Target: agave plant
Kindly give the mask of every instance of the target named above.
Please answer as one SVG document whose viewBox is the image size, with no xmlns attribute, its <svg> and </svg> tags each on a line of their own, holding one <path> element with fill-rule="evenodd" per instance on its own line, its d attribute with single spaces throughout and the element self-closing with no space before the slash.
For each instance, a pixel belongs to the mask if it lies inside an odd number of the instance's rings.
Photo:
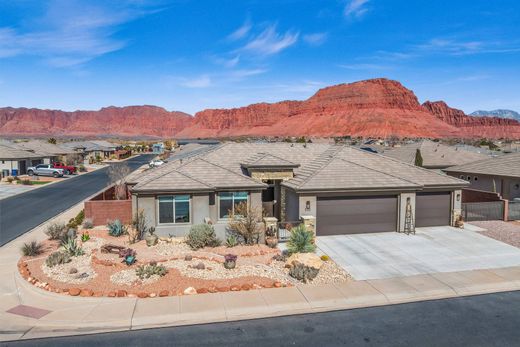
<svg viewBox="0 0 520 347">
<path fill-rule="evenodd" d="M 66 254 L 70 256 L 74 256 L 75 257 L 80 256 L 84 254 L 84 252 L 83 248 L 79 246 L 74 238 L 68 238 L 67 241 L 62 244 L 64 250 Z"/>
<path fill-rule="evenodd" d="M 107 224 L 109 235 L 117 237 L 127 233 L 127 227 L 124 225 L 122 223 L 119 219 L 115 219 L 117 220 L 112 221 Z"/>
<path fill-rule="evenodd" d="M 313 241 L 314 236 L 312 232 L 307 230 L 305 226 L 302 224 L 294 228 L 292 228 L 290 237 L 287 243 L 287 248 L 290 253 L 310 253 L 315 251 L 316 247 Z"/>
</svg>

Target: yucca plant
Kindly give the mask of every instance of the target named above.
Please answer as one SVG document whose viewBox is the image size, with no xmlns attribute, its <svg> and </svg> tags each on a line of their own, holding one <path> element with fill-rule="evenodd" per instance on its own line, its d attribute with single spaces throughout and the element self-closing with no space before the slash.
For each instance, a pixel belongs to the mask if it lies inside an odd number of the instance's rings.
<svg viewBox="0 0 520 347">
<path fill-rule="evenodd" d="M 24 243 L 21 249 L 23 255 L 26 256 L 35 256 L 41 254 L 43 251 L 43 245 L 40 243 L 36 241 L 32 241 L 29 243 Z"/>
<path fill-rule="evenodd" d="M 84 255 L 84 251 L 82 247 L 79 246 L 74 238 L 68 238 L 67 241 L 62 243 L 64 250 L 69 256 L 73 256 L 75 257 L 79 256 Z"/>
<path fill-rule="evenodd" d="M 287 248 L 290 253 L 310 253 L 315 251 L 316 247 L 313 241 L 314 236 L 312 232 L 307 230 L 305 226 L 302 224 L 291 230 L 291 234 L 289 239 L 287 243 Z"/>
<path fill-rule="evenodd" d="M 117 237 L 127 233 L 127 227 L 124 225 L 122 223 L 119 219 L 115 219 L 117 220 L 112 221 L 107 224 L 109 235 Z"/>
</svg>

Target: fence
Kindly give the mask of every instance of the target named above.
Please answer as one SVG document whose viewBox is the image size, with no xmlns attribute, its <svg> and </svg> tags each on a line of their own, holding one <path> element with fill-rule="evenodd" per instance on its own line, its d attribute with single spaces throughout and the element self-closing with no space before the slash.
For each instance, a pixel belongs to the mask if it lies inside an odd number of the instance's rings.
<svg viewBox="0 0 520 347">
<path fill-rule="evenodd" d="M 464 220 L 469 222 L 474 221 L 499 220 L 504 220 L 504 201 L 495 201 L 493 202 L 486 202 L 464 203 L 462 205 L 462 213 Z"/>
<path fill-rule="evenodd" d="M 508 220 L 520 220 L 520 202 L 513 201 L 509 201 L 508 208 Z"/>
</svg>

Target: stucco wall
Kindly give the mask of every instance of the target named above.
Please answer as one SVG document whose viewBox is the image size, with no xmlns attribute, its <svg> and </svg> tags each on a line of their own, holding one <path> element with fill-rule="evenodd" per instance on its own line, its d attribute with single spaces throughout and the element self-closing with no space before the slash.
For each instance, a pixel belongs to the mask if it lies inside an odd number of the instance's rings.
<svg viewBox="0 0 520 347">
<path fill-rule="evenodd" d="M 285 205 L 286 203 L 286 217 L 287 221 L 296 221 L 300 219 L 300 215 L 299 204 L 300 201 L 298 196 L 297 193 L 292 190 L 288 189 L 285 190 L 286 194 L 286 200 Z"/>
<path fill-rule="evenodd" d="M 299 217 L 306 215 L 307 216 L 315 216 L 316 218 L 317 212 L 317 200 L 316 196 L 301 196 L 300 194 L 299 199 Z M 307 202 L 309 202 L 310 208 L 307 209 Z"/>
<path fill-rule="evenodd" d="M 493 192 L 495 186 L 495 192 L 500 193 L 502 192 L 502 180 L 498 177 L 489 176 L 485 175 L 480 175 L 469 173 L 462 173 L 448 172 L 449 175 L 458 178 L 463 177 L 463 179 L 469 181 L 470 185 L 468 188 L 478 190 L 482 190 L 486 191 Z M 476 176 L 477 180 L 474 180 Z"/>
</svg>

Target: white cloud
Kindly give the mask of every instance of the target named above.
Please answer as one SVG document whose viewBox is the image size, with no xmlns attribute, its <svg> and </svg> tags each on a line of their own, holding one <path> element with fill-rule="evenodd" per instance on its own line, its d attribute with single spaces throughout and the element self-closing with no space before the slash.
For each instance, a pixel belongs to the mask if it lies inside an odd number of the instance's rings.
<svg viewBox="0 0 520 347">
<path fill-rule="evenodd" d="M 128 43 L 124 40 L 116 39 L 113 35 L 117 30 L 118 26 L 155 11 L 146 9 L 123 2 L 117 3 L 113 7 L 93 5 L 79 1 L 52 1 L 47 4 L 45 12 L 41 17 L 35 18 L 31 23 L 30 30 L 10 27 L 0 27 L 0 57 L 24 55 L 38 56 L 51 65 L 61 67 L 68 67 L 82 64 L 102 55 L 122 49 Z"/>
<path fill-rule="evenodd" d="M 364 15 L 368 10 L 365 5 L 370 1 L 368 0 L 349 0 L 346 5 L 344 11 L 344 15 L 348 17 L 358 17 L 358 18 Z"/>
<path fill-rule="evenodd" d="M 211 86 L 212 82 L 211 78 L 207 75 L 204 75 L 190 79 L 182 79 L 182 80 L 179 84 L 182 86 L 189 88 L 206 88 L 210 86 Z"/>
<path fill-rule="evenodd" d="M 313 33 L 311 34 L 307 34 L 303 36 L 303 40 L 309 44 L 314 46 L 318 46 L 324 43 L 327 39 L 328 34 L 326 33 Z"/>
<path fill-rule="evenodd" d="M 272 55 L 278 53 L 287 48 L 293 45 L 297 42 L 299 36 L 299 32 L 288 31 L 282 34 L 277 32 L 276 25 L 270 25 L 259 34 L 251 39 L 246 45 L 238 50 L 241 51 L 263 56 Z"/>
<path fill-rule="evenodd" d="M 234 41 L 239 40 L 245 37 L 250 31 L 252 27 L 250 20 L 246 20 L 246 22 L 227 37 L 228 40 Z"/>
<path fill-rule="evenodd" d="M 231 72 L 230 76 L 234 78 L 239 78 L 239 79 L 243 78 L 257 75 L 262 74 L 268 71 L 267 69 L 239 69 L 241 70 L 236 70 Z"/>
</svg>

